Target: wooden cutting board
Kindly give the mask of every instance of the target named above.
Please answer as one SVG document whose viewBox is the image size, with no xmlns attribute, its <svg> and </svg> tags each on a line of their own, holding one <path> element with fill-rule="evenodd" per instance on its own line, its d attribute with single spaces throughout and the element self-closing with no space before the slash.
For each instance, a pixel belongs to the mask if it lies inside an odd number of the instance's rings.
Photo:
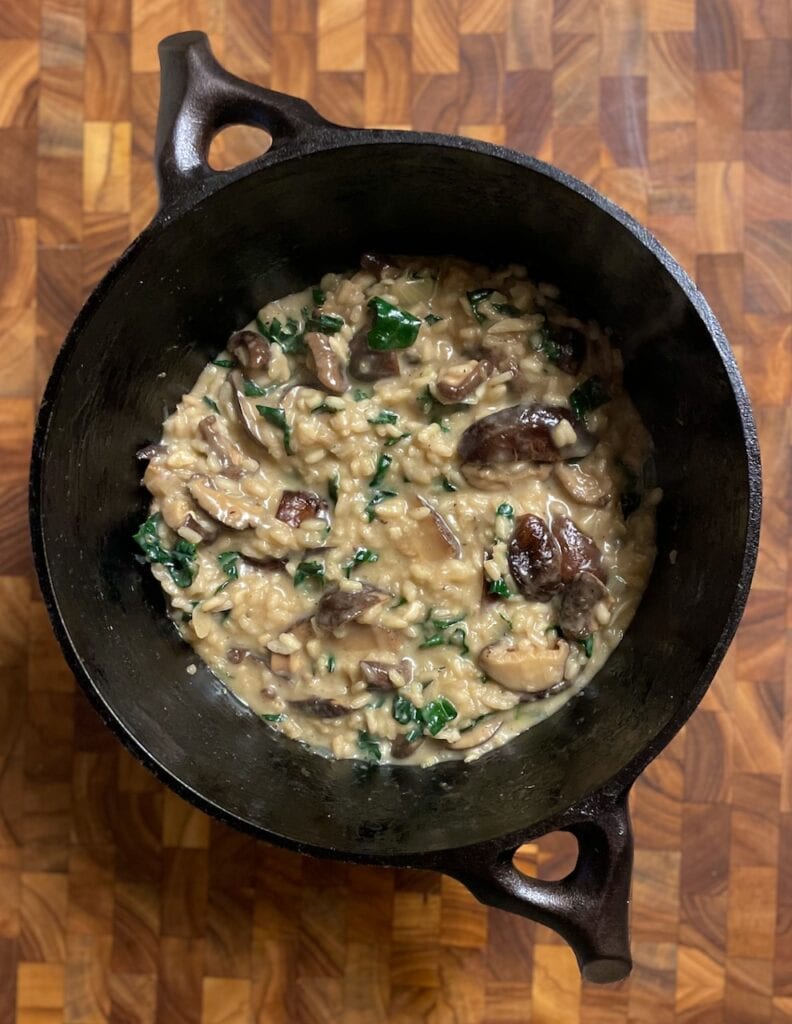
<svg viewBox="0 0 792 1024">
<path fill-rule="evenodd" d="M 792 34 L 787 0 L 300 0 L 0 0 L 0 757 L 0 1023 L 5 1024 L 248 1024 L 508 1024 L 778 1022 L 792 1019 L 792 678 L 787 640 L 792 614 L 787 598 L 790 524 L 789 401 L 792 384 L 792 205 L 790 201 Z M 158 88 L 156 45 L 161 35 L 188 28 L 207 29 L 219 57 L 243 77 L 306 97 L 334 122 L 451 131 L 508 144 L 552 161 L 594 184 L 651 228 L 701 284 L 734 345 L 755 404 L 764 455 L 767 501 L 759 568 L 743 626 L 713 688 L 686 729 L 640 780 L 633 795 L 637 848 L 632 920 L 635 970 L 630 981 L 608 989 L 582 986 L 570 951 L 547 929 L 478 905 L 459 884 L 442 877 L 312 861 L 258 844 L 207 819 L 158 785 L 101 726 L 62 663 L 32 578 L 26 530 L 26 472 L 34 411 L 53 358 L 79 305 L 108 264 L 147 222 L 157 206 L 151 161 Z M 554 878 L 570 860 L 562 844 L 549 839 L 524 849 L 523 862 Z M 228 136 L 215 158 L 234 162 L 256 151 L 249 137 Z"/>
</svg>

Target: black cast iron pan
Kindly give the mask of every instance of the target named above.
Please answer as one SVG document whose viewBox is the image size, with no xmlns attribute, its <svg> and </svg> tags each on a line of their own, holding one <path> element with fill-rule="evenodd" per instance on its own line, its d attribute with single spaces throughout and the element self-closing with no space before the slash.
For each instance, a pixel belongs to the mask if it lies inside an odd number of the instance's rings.
<svg viewBox="0 0 792 1024">
<path fill-rule="evenodd" d="M 447 136 L 343 128 L 326 122 L 305 102 L 242 82 L 217 65 L 202 32 L 171 36 L 161 44 L 162 95 L 157 147 L 162 209 L 90 296 L 58 356 L 38 418 L 31 474 L 31 523 L 40 584 L 65 655 L 90 698 L 124 743 L 168 785 L 209 813 L 267 840 L 320 856 L 437 869 L 461 879 L 481 900 L 554 927 L 572 945 L 585 976 L 595 981 L 617 980 L 629 972 L 628 914 L 632 845 L 626 799 L 632 781 L 692 714 L 723 656 L 745 603 L 756 554 L 760 511 L 760 466 L 750 407 L 730 350 L 713 315 L 684 272 L 645 230 L 595 191 L 553 167 L 497 146 Z M 165 406 L 171 408 L 227 337 L 268 300 L 303 287 L 327 270 L 353 266 L 366 251 L 457 254 L 495 264 L 515 260 L 562 287 L 565 302 L 615 330 L 624 352 L 627 385 L 655 440 L 659 483 L 666 494 L 658 512 L 658 557 L 647 593 L 621 646 L 592 683 L 555 716 L 479 762 L 444 764 L 429 770 L 328 761 L 265 728 L 205 668 L 186 673 L 195 659 L 167 620 L 158 585 L 134 560 L 131 537 L 147 506 L 133 452 L 158 436 Z M 511 863 L 521 843 L 555 829 L 572 831 L 581 846 L 577 867 L 560 883 L 525 878 Z M 230 123 L 257 125 L 272 133 L 272 149 L 249 164 L 219 174 L 205 160 L 213 134 Z"/>
</svg>

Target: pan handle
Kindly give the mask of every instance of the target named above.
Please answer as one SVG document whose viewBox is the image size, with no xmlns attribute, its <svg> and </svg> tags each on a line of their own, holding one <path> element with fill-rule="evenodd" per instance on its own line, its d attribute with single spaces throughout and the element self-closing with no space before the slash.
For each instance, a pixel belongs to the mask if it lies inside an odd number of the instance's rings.
<svg viewBox="0 0 792 1024">
<path fill-rule="evenodd" d="M 231 181 L 249 171 L 249 165 L 227 171 L 214 171 L 208 163 L 209 146 L 215 134 L 227 125 L 240 124 L 262 128 L 272 136 L 272 150 L 309 132 L 330 124 L 303 100 L 261 87 L 236 77 L 221 66 L 213 55 L 207 35 L 199 30 L 169 35 L 158 46 L 161 71 L 161 90 L 155 152 L 161 206 L 167 206 L 187 194 L 201 194 L 209 180 Z"/>
<path fill-rule="evenodd" d="M 525 876 L 513 864 L 515 849 L 494 853 L 480 848 L 473 854 L 472 862 L 449 871 L 483 903 L 533 919 L 559 933 L 572 948 L 584 978 L 595 983 L 615 982 L 627 977 L 632 967 L 629 940 L 629 908 L 633 853 L 633 840 L 625 791 L 615 800 L 565 827 L 579 841 L 578 861 L 569 875 L 557 882 L 547 882 Z"/>
</svg>

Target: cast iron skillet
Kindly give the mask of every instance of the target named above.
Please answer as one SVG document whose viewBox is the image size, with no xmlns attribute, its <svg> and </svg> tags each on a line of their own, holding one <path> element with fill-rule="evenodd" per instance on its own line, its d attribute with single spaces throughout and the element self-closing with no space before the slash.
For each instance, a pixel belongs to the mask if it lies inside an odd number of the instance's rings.
<svg viewBox="0 0 792 1024">
<path fill-rule="evenodd" d="M 39 414 L 31 467 L 31 520 L 38 575 L 57 636 L 78 679 L 108 724 L 159 778 L 208 813 L 267 840 L 309 853 L 372 863 L 436 869 L 458 878 L 486 903 L 533 918 L 557 930 L 572 946 L 586 978 L 616 981 L 631 969 L 627 924 L 632 850 L 626 795 L 634 779 L 671 739 L 699 702 L 726 650 L 744 606 L 756 555 L 760 510 L 760 464 L 750 404 L 720 326 L 687 276 L 652 236 L 600 194 L 549 165 L 500 147 L 448 136 L 344 128 L 325 121 L 305 102 L 242 82 L 217 65 L 202 32 L 171 36 L 161 43 L 162 97 L 156 150 L 163 208 L 90 296 L 58 356 Z M 624 353 L 627 385 L 656 442 L 658 479 L 666 494 L 658 512 L 658 558 L 646 595 L 623 642 L 594 681 L 555 716 L 481 761 L 422 770 L 328 761 L 273 733 L 243 707 L 204 667 L 187 674 L 195 659 L 167 620 L 158 584 L 134 559 L 131 535 L 147 511 L 134 450 L 158 437 L 164 412 L 189 388 L 206 361 L 265 301 L 303 287 L 329 269 L 351 268 L 364 251 L 457 254 L 492 263 L 523 261 L 542 279 L 561 284 L 566 302 L 615 329 Z M 526 841 L 556 828 L 574 833 L 580 845 L 579 861 L 567 879 L 549 884 L 525 877 L 512 865 L 513 852 Z M 216 131 L 231 123 L 259 125 L 272 134 L 272 150 L 246 165 L 217 174 L 206 164 L 207 147 Z"/>
</svg>

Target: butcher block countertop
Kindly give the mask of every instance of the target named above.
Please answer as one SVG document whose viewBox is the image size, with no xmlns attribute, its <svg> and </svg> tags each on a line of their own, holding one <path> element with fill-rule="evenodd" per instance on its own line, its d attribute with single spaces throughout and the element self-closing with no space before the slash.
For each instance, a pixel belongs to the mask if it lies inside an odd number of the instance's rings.
<svg viewBox="0 0 792 1024">
<path fill-rule="evenodd" d="M 0 2 L 0 772 L 0 1024 L 530 1024 L 641 1024 L 792 1021 L 792 669 L 789 634 L 791 309 L 792 35 L 788 0 L 8 0 Z M 26 524 L 26 482 L 33 417 L 49 368 L 73 317 L 102 272 L 155 213 L 157 199 L 151 163 L 158 92 L 158 38 L 190 27 L 207 30 L 218 57 L 240 76 L 307 98 L 328 118 L 341 123 L 458 132 L 534 153 L 587 180 L 648 225 L 700 284 L 725 327 L 753 397 L 763 451 L 766 503 L 758 571 L 742 627 L 711 690 L 686 728 L 640 779 L 631 798 L 637 842 L 632 913 L 634 972 L 627 982 L 604 988 L 582 984 L 571 953 L 553 932 L 479 904 L 455 881 L 435 875 L 318 862 L 255 842 L 209 819 L 157 783 L 102 726 L 63 664 L 33 578 Z M 569 867 L 568 846 L 552 837 L 522 849 L 521 862 L 547 878 Z M 249 134 L 221 139 L 214 160 L 231 164 L 257 152 Z"/>
</svg>

